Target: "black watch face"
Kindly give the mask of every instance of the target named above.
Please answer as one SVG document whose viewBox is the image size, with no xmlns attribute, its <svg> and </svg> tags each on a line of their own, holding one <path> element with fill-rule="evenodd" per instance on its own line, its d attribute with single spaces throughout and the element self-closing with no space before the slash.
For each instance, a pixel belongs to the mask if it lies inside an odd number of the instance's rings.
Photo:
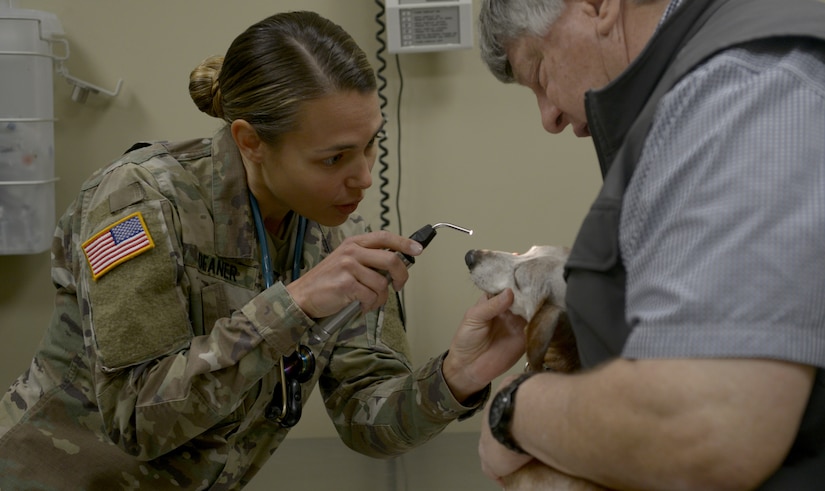
<svg viewBox="0 0 825 491">
<path fill-rule="evenodd" d="M 489 415 L 489 419 L 490 427 L 493 428 L 497 427 L 500 423 L 504 413 L 504 409 L 507 403 L 507 396 L 497 397 L 494 402 L 491 406 Z"/>
</svg>

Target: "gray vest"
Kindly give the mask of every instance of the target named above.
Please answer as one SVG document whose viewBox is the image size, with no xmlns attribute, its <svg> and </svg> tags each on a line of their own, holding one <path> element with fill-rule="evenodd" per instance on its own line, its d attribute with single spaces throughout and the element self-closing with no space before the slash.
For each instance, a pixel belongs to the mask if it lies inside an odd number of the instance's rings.
<svg viewBox="0 0 825 491">
<path fill-rule="evenodd" d="M 586 106 L 589 126 L 597 153 L 604 181 L 601 191 L 583 222 L 566 266 L 568 312 L 576 337 L 583 366 L 590 367 L 619 355 L 632 328 L 626 324 L 625 308 L 626 276 L 619 249 L 619 227 L 623 196 L 639 158 L 659 100 L 686 74 L 703 61 L 719 51 L 751 41 L 773 37 L 804 37 L 825 40 L 825 5 L 815 0 L 687 0 L 668 19 L 640 55 L 623 74 L 604 89 L 586 93 Z M 825 490 L 825 370 L 820 368 L 797 438 L 782 467 L 759 490 Z"/>
</svg>

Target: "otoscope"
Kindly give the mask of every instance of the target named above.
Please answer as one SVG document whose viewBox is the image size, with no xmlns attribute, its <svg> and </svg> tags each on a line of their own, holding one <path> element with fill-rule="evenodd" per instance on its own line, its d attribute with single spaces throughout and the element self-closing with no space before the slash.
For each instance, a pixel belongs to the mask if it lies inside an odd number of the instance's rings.
<svg viewBox="0 0 825 491">
<path fill-rule="evenodd" d="M 301 417 L 301 395 L 300 384 L 311 379 L 315 369 L 315 358 L 310 349 L 303 345 L 299 345 L 296 351 L 288 356 L 283 357 L 281 373 L 280 392 L 277 386 L 272 400 L 266 409 L 266 417 L 276 421 L 283 427 L 293 427 Z M 309 345 L 316 345 L 325 342 L 342 327 L 354 318 L 361 310 L 360 302 L 354 301 L 336 314 L 324 318 L 316 323 L 309 331 Z M 438 228 L 446 227 L 472 235 L 474 231 L 449 223 L 437 223 L 433 225 L 426 225 L 408 237 L 420 243 L 425 249 L 435 236 Z M 415 263 L 415 258 L 400 252 L 396 252 L 408 269 Z M 386 273 L 386 278 L 391 281 L 390 273 Z"/>
<path fill-rule="evenodd" d="M 360 310 L 360 302 L 354 301 L 336 314 L 325 318 L 316 324 L 309 332 L 309 344 L 315 345 L 326 341 L 339 329 L 353 318 Z M 409 237 L 420 243 L 425 249 L 436 235 L 436 229 L 443 227 L 447 227 L 472 235 L 474 230 L 464 228 L 448 223 L 437 223 L 434 225 L 426 225 L 418 230 Z M 414 257 L 399 252 L 395 252 L 405 264 L 408 269 L 415 263 Z M 386 274 L 387 279 L 390 280 L 389 274 Z"/>
</svg>

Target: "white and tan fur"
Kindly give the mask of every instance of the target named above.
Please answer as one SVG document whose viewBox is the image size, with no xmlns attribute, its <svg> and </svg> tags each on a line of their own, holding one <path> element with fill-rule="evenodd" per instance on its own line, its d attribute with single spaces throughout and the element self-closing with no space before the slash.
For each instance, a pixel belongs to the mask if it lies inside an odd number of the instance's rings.
<svg viewBox="0 0 825 491">
<path fill-rule="evenodd" d="M 563 276 L 563 268 L 569 254 L 569 248 L 557 246 L 534 246 L 523 254 L 486 250 L 471 250 L 464 256 L 472 279 L 478 288 L 489 294 L 497 294 L 510 287 L 514 294 L 514 302 L 509 310 L 529 321 L 525 327 L 527 371 L 549 370 L 566 373 L 571 373 L 581 368 L 574 336 L 567 316 L 565 302 L 566 282 Z M 536 459 L 504 479 L 507 491 L 546 489 L 569 491 L 596 491 L 604 488 L 584 480 L 566 475 L 543 464 Z"/>
</svg>

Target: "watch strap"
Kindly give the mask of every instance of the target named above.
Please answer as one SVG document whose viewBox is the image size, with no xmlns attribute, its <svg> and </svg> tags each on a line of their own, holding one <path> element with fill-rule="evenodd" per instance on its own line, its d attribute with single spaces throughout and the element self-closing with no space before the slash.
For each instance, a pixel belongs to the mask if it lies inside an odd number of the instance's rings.
<svg viewBox="0 0 825 491">
<path fill-rule="evenodd" d="M 518 444 L 512 436 L 512 425 L 515 403 L 515 394 L 520 385 L 537 372 L 528 372 L 520 375 L 496 394 L 491 404 L 496 405 L 501 412 L 498 418 L 494 422 L 493 411 L 491 410 L 488 422 L 493 436 L 497 441 L 510 450 L 518 453 L 527 454 Z"/>
</svg>

